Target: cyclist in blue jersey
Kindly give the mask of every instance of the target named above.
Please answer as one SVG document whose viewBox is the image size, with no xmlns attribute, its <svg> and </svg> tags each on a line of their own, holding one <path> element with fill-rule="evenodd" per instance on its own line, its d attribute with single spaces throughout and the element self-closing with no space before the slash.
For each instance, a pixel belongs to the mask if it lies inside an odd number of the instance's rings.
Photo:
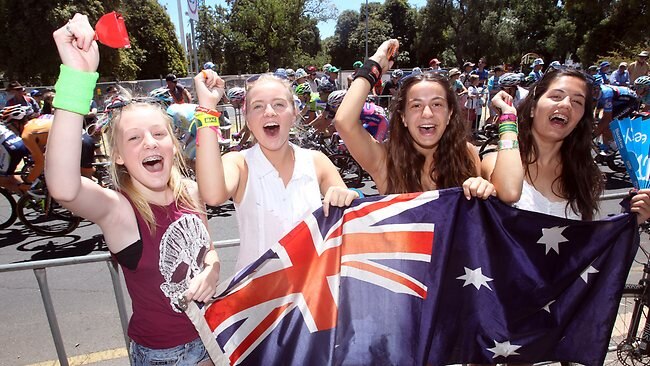
<svg viewBox="0 0 650 366">
<path fill-rule="evenodd" d="M 603 135 L 603 142 L 607 145 L 611 145 L 613 140 L 611 132 L 609 128 L 609 123 L 614 119 L 618 119 L 628 116 L 639 107 L 639 101 L 635 92 L 627 87 L 622 87 L 602 84 L 604 81 L 600 74 L 593 75 L 592 92 L 592 96 L 597 103 L 596 110 L 596 118 L 602 109 L 602 115 L 595 133 L 596 136 Z"/>
<path fill-rule="evenodd" d="M 642 104 L 642 111 L 646 112 L 650 111 L 650 76 L 639 76 L 634 82 L 637 94 Z"/>
<path fill-rule="evenodd" d="M 22 141 L 21 137 L 16 135 L 13 131 L 3 124 L 0 124 L 0 186 L 6 188 L 12 192 L 19 192 L 19 186 L 24 183 L 20 178 L 14 175 L 17 165 L 21 162 L 23 158 L 29 154 L 29 151 Z"/>
</svg>

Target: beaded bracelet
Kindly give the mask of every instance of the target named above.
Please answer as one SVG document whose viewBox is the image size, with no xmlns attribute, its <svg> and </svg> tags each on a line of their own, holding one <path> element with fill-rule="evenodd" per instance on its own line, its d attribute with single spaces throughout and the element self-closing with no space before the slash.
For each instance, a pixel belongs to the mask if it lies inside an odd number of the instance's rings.
<svg viewBox="0 0 650 366">
<path fill-rule="evenodd" d="M 369 82 L 371 87 L 374 86 L 381 77 L 383 71 L 379 63 L 369 59 L 365 62 L 363 66 L 357 70 L 354 76 L 354 80 L 360 77 L 363 78 Z"/>
<path fill-rule="evenodd" d="M 504 150 L 519 149 L 519 145 L 518 140 L 499 140 L 498 143 L 498 151 Z"/>
</svg>

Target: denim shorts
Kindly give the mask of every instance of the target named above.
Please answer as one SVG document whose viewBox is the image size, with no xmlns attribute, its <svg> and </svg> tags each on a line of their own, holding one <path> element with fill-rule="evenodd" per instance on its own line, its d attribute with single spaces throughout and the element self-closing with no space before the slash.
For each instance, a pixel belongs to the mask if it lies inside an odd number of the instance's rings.
<svg viewBox="0 0 650 366">
<path fill-rule="evenodd" d="M 200 338 L 198 338 L 188 343 L 167 349 L 153 349 L 143 346 L 131 341 L 130 350 L 130 355 L 133 366 L 194 366 L 203 361 L 209 360 L 209 356 Z"/>
</svg>

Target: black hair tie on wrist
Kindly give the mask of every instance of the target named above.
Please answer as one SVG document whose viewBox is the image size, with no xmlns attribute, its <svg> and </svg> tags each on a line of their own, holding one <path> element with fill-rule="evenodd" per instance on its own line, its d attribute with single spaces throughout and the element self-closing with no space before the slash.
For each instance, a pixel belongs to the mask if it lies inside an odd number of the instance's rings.
<svg viewBox="0 0 650 366">
<path fill-rule="evenodd" d="M 370 59 L 365 62 L 363 66 L 356 71 L 354 78 L 355 80 L 360 77 L 366 79 L 369 83 L 372 88 L 381 78 L 382 72 L 382 68 L 378 63 Z"/>
</svg>

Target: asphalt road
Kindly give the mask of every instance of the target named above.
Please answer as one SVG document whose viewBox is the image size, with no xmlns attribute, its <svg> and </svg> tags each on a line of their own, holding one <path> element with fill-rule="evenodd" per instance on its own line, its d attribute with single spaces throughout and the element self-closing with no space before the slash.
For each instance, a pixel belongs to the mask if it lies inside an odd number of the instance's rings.
<svg viewBox="0 0 650 366">
<path fill-rule="evenodd" d="M 92 263 L 47 269 L 47 277 L 68 358 L 73 357 L 72 365 L 128 365 L 124 341 L 107 263 Z M 27 271 L 0 273 L 0 295 L 2 307 L 0 314 L 0 343 L 2 347 L 0 354 L 0 365 L 53 365 L 57 357 L 34 272 Z M 0 264 L 107 253 L 101 234 L 95 225 L 84 221 L 76 231 L 64 237 L 48 237 L 36 236 L 18 222 L 6 230 L 0 230 Z M 218 241 L 238 238 L 238 231 L 232 203 L 210 211 L 209 227 L 213 240 Z M 218 250 L 222 263 L 222 279 L 233 273 L 237 247 Z M 608 180 L 608 194 L 628 190 L 629 184 L 619 176 L 611 175 Z M 616 202 L 608 201 L 602 203 L 601 210 L 603 215 L 620 212 Z M 637 278 L 642 272 L 638 264 L 631 270 L 631 279 Z M 363 189 L 368 194 L 376 194 L 369 181 Z M 643 241 L 646 246 L 648 241 L 646 236 Z M 127 309 L 131 307 L 127 297 Z M 646 258 L 639 256 L 640 262 Z"/>
</svg>

